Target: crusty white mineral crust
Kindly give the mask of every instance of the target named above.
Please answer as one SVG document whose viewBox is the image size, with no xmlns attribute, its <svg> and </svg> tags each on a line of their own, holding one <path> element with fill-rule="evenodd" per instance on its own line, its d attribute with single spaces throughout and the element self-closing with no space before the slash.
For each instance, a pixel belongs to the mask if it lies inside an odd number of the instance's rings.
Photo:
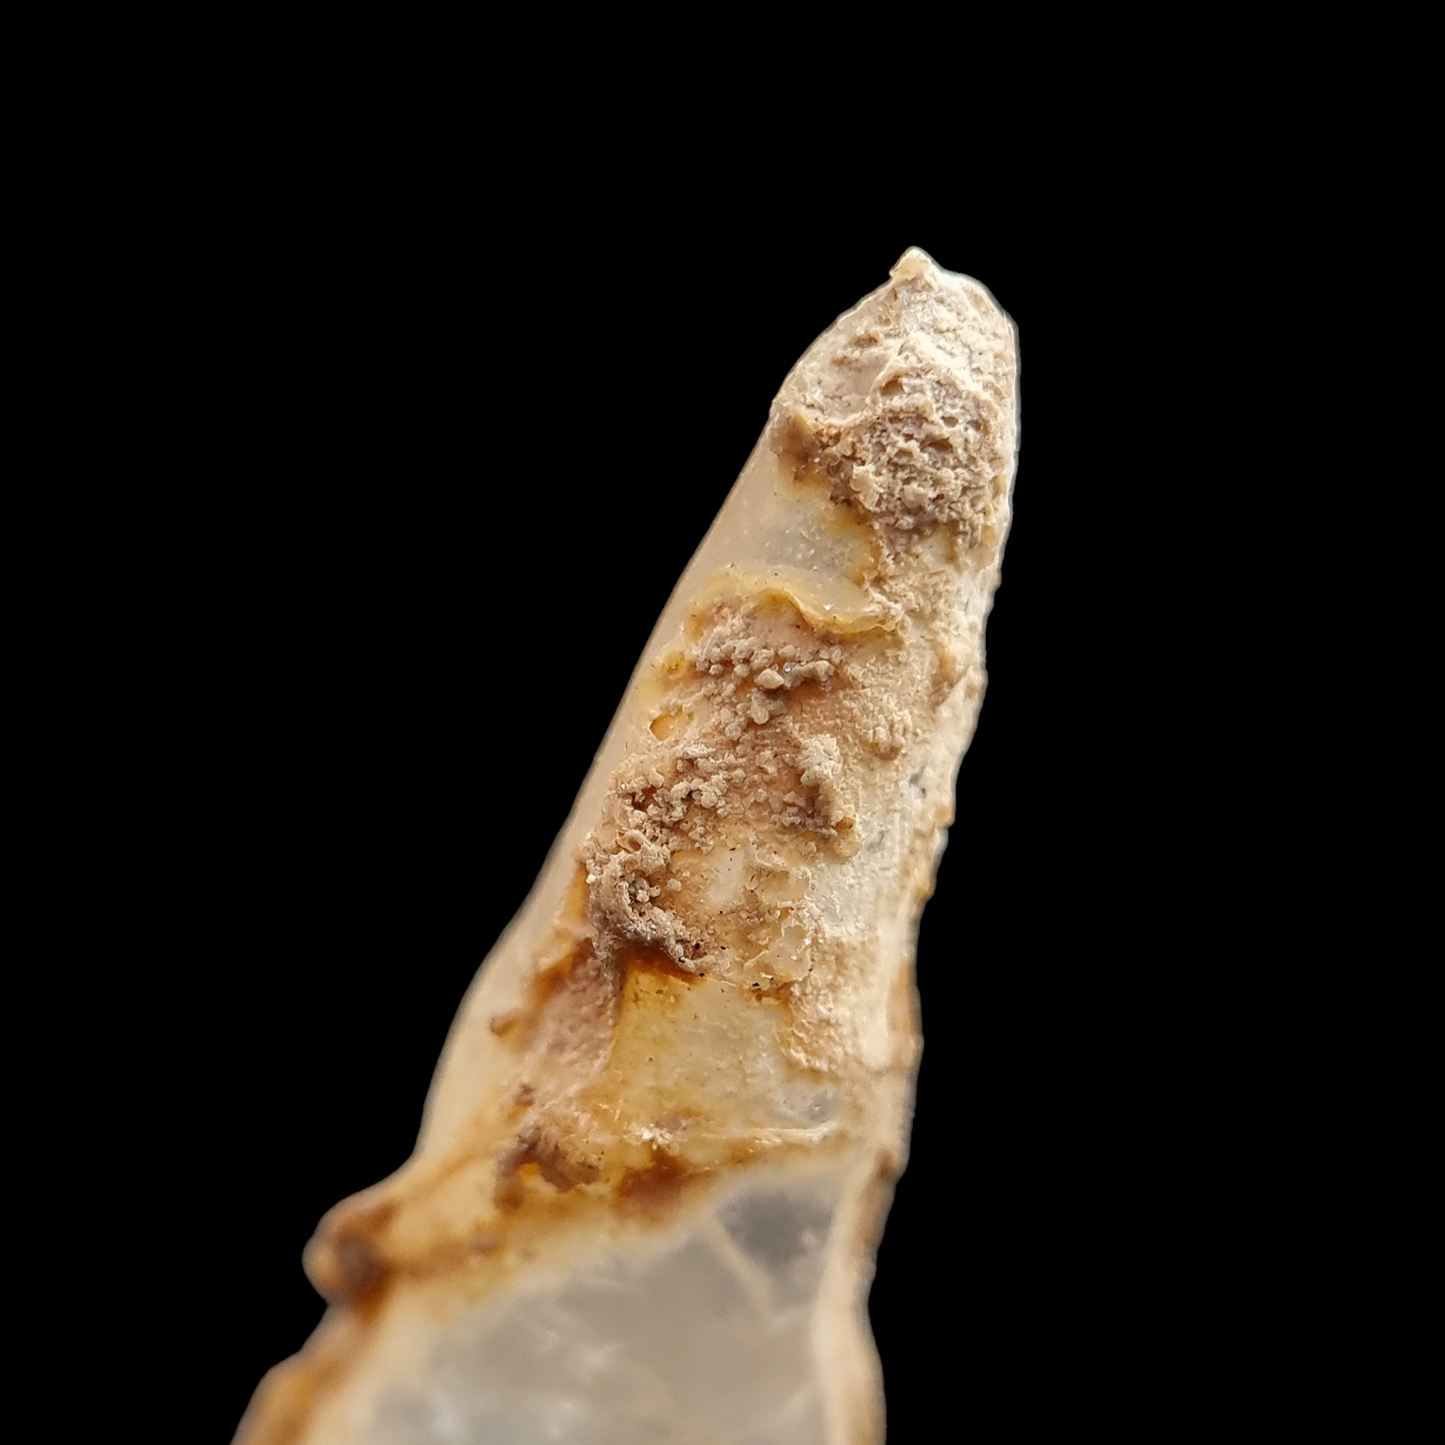
<svg viewBox="0 0 1445 1445">
<path fill-rule="evenodd" d="M 913 973 L 914 933 L 952 814 L 953 781 L 983 697 L 983 626 L 998 579 L 1016 450 L 1014 330 L 982 287 L 909 250 L 885 285 L 833 324 L 784 380 L 764 435 L 661 617 L 566 827 L 531 897 L 470 988 L 437 1071 L 416 1153 L 398 1174 L 330 1212 L 307 1251 L 307 1270 L 332 1307 L 304 1352 L 267 1375 L 236 1438 L 245 1445 L 411 1445 L 447 1441 L 628 1445 L 879 1445 L 883 1438 L 883 1387 L 864 1308 L 883 1219 L 906 1154 L 920 1041 Z"/>
</svg>

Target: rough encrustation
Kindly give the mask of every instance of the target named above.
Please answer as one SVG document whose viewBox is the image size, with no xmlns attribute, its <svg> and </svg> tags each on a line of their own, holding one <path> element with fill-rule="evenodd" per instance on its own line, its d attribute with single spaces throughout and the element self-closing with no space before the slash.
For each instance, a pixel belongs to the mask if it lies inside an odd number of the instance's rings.
<svg viewBox="0 0 1445 1445">
<path fill-rule="evenodd" d="M 801 833 L 811 852 L 825 842 L 833 859 L 848 859 L 858 846 L 849 785 L 860 769 L 900 758 L 916 730 L 914 707 L 933 712 L 965 676 L 980 690 L 983 675 L 945 617 L 960 555 L 996 539 L 1013 439 L 1006 410 L 1014 385 L 1008 328 L 979 287 L 940 287 L 930 265 L 905 257 L 892 286 L 834 356 L 803 361 L 778 396 L 770 442 L 796 480 L 825 479 L 831 501 L 869 523 L 877 538 L 873 584 L 881 598 L 911 621 L 916 643 L 880 660 L 874 641 L 821 633 L 799 610 L 790 620 L 790 642 L 775 643 L 762 608 L 717 608 L 686 660 L 702 684 L 678 683 L 653 728 L 660 745 L 628 760 L 619 771 L 612 815 L 589 839 L 586 858 L 594 919 L 605 957 L 615 942 L 657 946 L 682 967 L 704 971 L 714 956 L 705 910 L 687 909 L 670 862 L 682 848 L 710 851 L 721 836 L 776 846 Z M 924 690 L 915 684 L 917 640 L 933 638 L 934 654 Z M 938 532 L 948 534 L 947 566 L 917 544 Z M 832 707 L 795 693 L 810 684 Z"/>
<path fill-rule="evenodd" d="M 704 616 L 656 712 L 646 751 L 629 757 L 617 770 L 608 815 L 593 829 L 584 849 L 592 919 L 604 958 L 630 947 L 657 947 L 683 969 L 698 973 L 741 966 L 745 959 L 722 957 L 743 930 L 781 925 L 795 909 L 751 888 L 720 931 L 713 909 L 695 888 L 696 863 L 720 846 L 746 848 L 749 868 L 779 872 L 819 855 L 846 859 L 857 849 L 856 820 L 850 808 L 839 746 L 829 727 L 856 729 L 857 691 L 839 671 L 847 653 L 843 638 L 814 628 L 802 614 L 769 602 L 736 601 L 714 603 Z"/>
<path fill-rule="evenodd" d="M 1012 462 L 1014 366 L 1009 327 L 982 289 L 971 283 L 944 286 L 925 260 L 907 257 L 895 272 L 895 281 L 833 356 L 804 359 L 779 394 L 771 443 L 799 474 L 826 477 L 833 500 L 881 526 L 885 539 L 897 546 L 901 534 L 951 528 L 968 548 L 983 542 L 1004 498 L 1004 480 Z"/>
</svg>

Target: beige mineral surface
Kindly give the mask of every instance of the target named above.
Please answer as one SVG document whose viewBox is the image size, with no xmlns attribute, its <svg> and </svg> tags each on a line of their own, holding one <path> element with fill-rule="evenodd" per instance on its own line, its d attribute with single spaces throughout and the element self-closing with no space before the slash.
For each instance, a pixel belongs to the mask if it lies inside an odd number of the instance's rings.
<svg viewBox="0 0 1445 1445">
<path fill-rule="evenodd" d="M 952 816 L 953 782 L 983 697 L 983 626 L 998 579 L 1016 451 L 1014 329 L 982 287 L 910 249 L 885 284 L 833 324 L 786 377 L 763 436 L 662 615 L 544 874 L 471 987 L 450 1033 L 413 1157 L 396 1175 L 336 1207 L 319 1226 L 304 1265 L 331 1308 L 304 1350 L 264 1379 L 237 1434 L 238 1445 L 412 1445 L 451 1441 L 525 1445 L 878 1445 L 885 1433 L 882 1379 L 865 1311 L 876 1246 L 907 1150 L 920 1035 L 913 967 L 915 930 Z"/>
</svg>

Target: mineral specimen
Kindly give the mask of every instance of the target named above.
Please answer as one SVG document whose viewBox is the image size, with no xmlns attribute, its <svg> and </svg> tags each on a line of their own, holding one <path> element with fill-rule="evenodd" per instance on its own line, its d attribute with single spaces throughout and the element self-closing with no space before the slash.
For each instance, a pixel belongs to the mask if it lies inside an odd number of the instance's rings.
<svg viewBox="0 0 1445 1445">
<path fill-rule="evenodd" d="M 412 1445 L 448 1441 L 525 1445 L 875 1445 L 883 1439 L 883 1384 L 865 1313 L 875 1246 L 907 1150 L 919 1040 L 913 942 L 952 812 L 953 780 L 983 696 L 983 626 L 999 576 L 1015 455 L 1015 346 L 1012 326 L 981 287 L 910 249 L 885 285 L 835 322 L 786 377 L 762 438 L 663 613 L 547 869 L 470 990 L 444 1049 L 413 1158 L 393 1177 L 336 1207 L 321 1224 L 304 1262 L 331 1309 L 302 1353 L 267 1375 L 239 1429 L 237 1445 Z"/>
</svg>

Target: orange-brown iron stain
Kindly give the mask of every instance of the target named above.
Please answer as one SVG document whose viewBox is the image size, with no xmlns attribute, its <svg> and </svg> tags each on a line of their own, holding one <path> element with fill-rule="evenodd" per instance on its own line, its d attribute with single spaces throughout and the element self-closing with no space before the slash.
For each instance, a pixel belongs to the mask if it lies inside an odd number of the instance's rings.
<svg viewBox="0 0 1445 1445">
<path fill-rule="evenodd" d="M 341 1204 L 325 1219 L 304 1253 L 304 1268 L 315 1289 L 331 1304 L 345 1304 L 369 1318 L 391 1283 L 393 1271 L 383 1244 L 383 1236 L 397 1209 L 394 1201 L 368 1205 Z"/>
<path fill-rule="evenodd" d="M 673 959 L 660 949 L 635 949 L 625 953 L 620 960 L 623 977 L 629 981 L 638 980 L 651 976 L 664 977 L 689 985 L 694 985 L 707 976 L 705 972 L 697 973 L 683 969 Z"/>
<path fill-rule="evenodd" d="M 494 1016 L 489 1022 L 490 1030 L 501 1039 L 520 1044 L 529 1043 L 535 1036 L 543 1015 L 551 1003 L 567 986 L 576 971 L 594 955 L 590 940 L 574 941 L 569 951 L 557 961 L 539 970 L 533 977 L 528 987 L 526 1000 L 522 1007 Z"/>
<path fill-rule="evenodd" d="M 613 1191 L 615 1206 L 620 1213 L 643 1215 L 654 1218 L 677 1207 L 688 1184 L 703 1176 L 707 1171 L 695 1170 L 669 1151 L 654 1148 L 652 1160 L 642 1169 L 627 1169 Z"/>
</svg>

